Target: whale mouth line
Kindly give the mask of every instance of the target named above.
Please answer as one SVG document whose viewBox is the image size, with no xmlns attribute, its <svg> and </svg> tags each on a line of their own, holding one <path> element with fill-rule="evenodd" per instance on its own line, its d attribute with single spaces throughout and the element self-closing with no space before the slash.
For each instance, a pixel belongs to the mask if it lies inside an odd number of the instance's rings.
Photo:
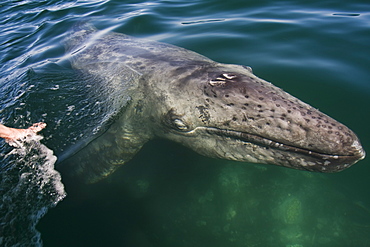
<svg viewBox="0 0 370 247">
<path fill-rule="evenodd" d="M 249 133 L 231 130 L 215 128 L 216 127 L 206 127 L 206 132 L 210 134 L 228 138 L 235 139 L 245 143 L 250 143 L 267 148 L 267 149 L 271 148 L 277 150 L 309 156 L 314 158 L 326 160 L 329 159 L 335 160 L 346 159 L 353 159 L 358 156 L 354 154 L 346 155 L 333 154 L 323 153 L 308 149 L 294 146 L 275 141 L 258 135 Z"/>
</svg>

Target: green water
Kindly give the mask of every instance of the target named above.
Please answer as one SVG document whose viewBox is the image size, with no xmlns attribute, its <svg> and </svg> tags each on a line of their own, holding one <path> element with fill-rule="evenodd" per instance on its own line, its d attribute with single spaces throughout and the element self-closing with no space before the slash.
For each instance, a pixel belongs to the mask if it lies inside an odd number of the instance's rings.
<svg viewBox="0 0 370 247">
<path fill-rule="evenodd" d="M 365 1 L 215 1 L 78 1 L 4 1 L 0 5 L 1 14 L 0 95 L 2 102 L 0 119 L 15 126 L 23 126 L 36 121 L 47 121 L 51 129 L 43 134 L 50 147 L 55 144 L 53 123 L 59 117 L 51 104 L 44 105 L 40 96 L 20 97 L 19 88 L 27 87 L 22 76 L 15 76 L 20 70 L 43 66 L 55 62 L 68 67 L 68 62 L 63 60 L 64 49 L 61 43 L 70 27 L 76 22 L 90 18 L 99 29 L 116 26 L 114 31 L 174 44 L 195 51 L 219 62 L 250 65 L 256 75 L 273 83 L 345 124 L 357 133 L 365 149 L 370 151 L 370 134 L 368 127 L 370 120 L 370 44 L 369 40 L 370 4 Z M 86 185 L 64 179 L 68 196 L 41 219 L 37 226 L 45 246 L 119 246 L 136 247 L 159 246 L 282 246 L 286 247 L 329 246 L 370 246 L 370 188 L 368 159 L 363 160 L 351 168 L 338 174 L 318 174 L 271 166 L 240 163 L 202 157 L 179 145 L 162 140 L 154 140 L 146 145 L 135 158 L 108 178 L 96 184 Z M 48 81 L 50 88 L 58 85 L 65 76 L 59 74 Z M 61 138 L 70 132 L 59 128 Z M 74 99 L 75 95 L 65 95 Z M 2 142 L 2 150 L 7 149 Z"/>
</svg>

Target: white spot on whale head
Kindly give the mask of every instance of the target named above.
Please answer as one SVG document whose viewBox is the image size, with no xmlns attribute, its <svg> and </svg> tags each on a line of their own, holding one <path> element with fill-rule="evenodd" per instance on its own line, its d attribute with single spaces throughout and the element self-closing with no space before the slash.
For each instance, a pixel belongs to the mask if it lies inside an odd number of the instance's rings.
<svg viewBox="0 0 370 247">
<path fill-rule="evenodd" d="M 231 74 L 223 73 L 225 74 L 222 74 L 225 78 L 230 80 L 236 78 L 236 76 Z"/>
<path fill-rule="evenodd" d="M 220 86 L 226 84 L 226 81 L 222 80 L 212 80 L 208 83 L 212 86 Z"/>
<path fill-rule="evenodd" d="M 210 80 L 209 84 L 212 86 L 220 86 L 226 84 L 228 80 L 231 80 L 236 78 L 237 76 L 232 74 L 224 73 L 222 74 L 215 79 L 211 80 Z"/>
</svg>

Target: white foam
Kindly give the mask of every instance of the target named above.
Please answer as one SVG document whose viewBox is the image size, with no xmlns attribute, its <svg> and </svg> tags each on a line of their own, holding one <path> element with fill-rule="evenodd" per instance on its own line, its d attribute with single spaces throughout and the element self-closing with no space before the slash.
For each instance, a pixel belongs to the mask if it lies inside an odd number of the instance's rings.
<svg viewBox="0 0 370 247">
<path fill-rule="evenodd" d="M 5 215 L 0 215 L 0 230 L 4 233 L 9 233 L 9 235 L 4 234 L 0 240 L 0 245 L 9 246 L 24 246 L 28 245 L 32 242 L 34 246 L 42 246 L 40 234 L 36 231 L 36 225 L 40 219 L 47 211 L 51 207 L 53 207 L 66 196 L 59 172 L 54 169 L 54 165 L 57 159 L 53 152 L 39 141 L 43 138 L 35 133 L 22 140 L 15 141 L 10 143 L 14 148 L 3 158 L 8 163 L 2 169 L 2 178 L 0 181 L 0 185 L 4 192 L 0 196 L 0 211 L 5 213 Z M 23 229 L 22 231 L 16 232 L 10 230 L 13 229 Z"/>
</svg>

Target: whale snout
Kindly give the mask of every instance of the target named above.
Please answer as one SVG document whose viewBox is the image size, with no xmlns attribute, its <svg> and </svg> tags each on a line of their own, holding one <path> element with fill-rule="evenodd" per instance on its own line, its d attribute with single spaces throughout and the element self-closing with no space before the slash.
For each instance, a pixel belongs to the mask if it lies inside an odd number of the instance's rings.
<svg viewBox="0 0 370 247">
<path fill-rule="evenodd" d="M 352 157 L 353 158 L 349 160 L 350 165 L 351 164 L 353 164 L 365 158 L 366 154 L 366 153 L 356 136 L 356 139 L 351 146 L 350 150 L 348 152 L 348 156 Z"/>
<path fill-rule="evenodd" d="M 234 150 L 228 150 L 224 147 L 223 153 L 227 153 L 229 159 L 274 164 L 299 169 L 324 172 L 334 172 L 343 170 L 365 157 L 365 153 L 356 134 L 344 125 L 268 82 L 259 78 L 246 70 L 241 73 L 237 72 L 209 72 L 209 81 L 203 88 L 204 95 L 209 99 L 205 100 L 213 105 L 206 111 L 209 116 L 207 133 L 223 137 L 224 142 L 231 142 L 235 141 L 240 144 L 242 148 L 235 148 L 236 144 L 224 143 L 232 146 Z M 226 158 L 218 153 L 217 157 Z"/>
</svg>

